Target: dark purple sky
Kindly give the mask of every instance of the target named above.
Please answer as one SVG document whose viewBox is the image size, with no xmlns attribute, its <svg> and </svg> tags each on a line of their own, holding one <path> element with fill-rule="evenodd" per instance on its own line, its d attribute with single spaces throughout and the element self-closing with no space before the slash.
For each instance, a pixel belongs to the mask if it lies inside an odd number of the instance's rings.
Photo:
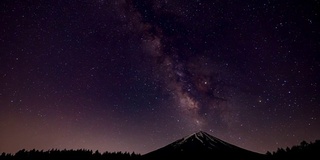
<svg viewBox="0 0 320 160">
<path fill-rule="evenodd" d="M 258 152 L 274 151 L 279 147 L 285 147 L 299 144 L 302 140 L 313 141 L 320 138 L 320 1 L 316 0 L 305 1 L 297 0 L 284 1 L 274 0 L 223 0 L 139 0 L 42 0 L 0 0 L 0 152 L 14 153 L 21 149 L 89 149 L 103 151 L 129 151 L 143 154 L 168 144 L 179 138 L 200 130 L 205 131 L 218 138 L 247 149 Z"/>
</svg>

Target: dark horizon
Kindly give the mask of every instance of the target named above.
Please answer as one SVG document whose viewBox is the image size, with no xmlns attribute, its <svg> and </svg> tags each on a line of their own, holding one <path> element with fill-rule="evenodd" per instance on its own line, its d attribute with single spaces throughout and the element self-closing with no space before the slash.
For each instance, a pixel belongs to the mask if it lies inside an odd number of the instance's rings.
<svg viewBox="0 0 320 160">
<path fill-rule="evenodd" d="M 48 149 L 46 150 L 33 148 L 28 150 L 23 148 L 18 150 L 18 151 L 12 153 L 8 152 L 0 152 L 0 154 L 5 154 L 14 155 L 18 153 L 19 152 L 24 151 L 28 152 L 33 151 L 40 151 L 44 152 L 55 151 L 77 151 L 82 150 L 87 151 L 91 151 L 94 153 L 98 152 L 99 153 L 101 154 L 106 153 L 110 154 L 117 153 L 125 154 L 130 153 L 128 154 L 144 155 L 156 151 L 154 150 L 158 150 L 179 140 L 187 138 L 191 136 L 200 132 L 203 132 L 207 134 L 209 134 L 204 131 L 200 130 L 192 133 L 190 134 L 175 140 L 165 145 L 143 154 L 138 152 L 132 151 L 131 152 L 123 150 L 113 151 L 107 151 L 109 150 L 103 151 L 91 149 L 81 148 L 66 149 L 68 148 L 61 149 L 55 148 Z M 273 153 L 274 154 L 278 152 L 280 151 L 278 150 L 285 149 L 295 147 L 300 145 L 304 143 L 311 144 L 316 142 L 320 144 L 320 139 L 316 139 L 316 140 L 308 142 L 307 142 L 304 140 L 299 143 L 295 144 L 291 146 L 287 146 L 281 147 L 275 148 L 277 149 L 267 151 L 264 153 L 255 152 L 255 151 L 244 148 L 243 149 L 256 153 L 266 155 L 269 153 Z M 223 141 L 225 140 L 215 137 L 216 138 Z M 233 144 L 229 143 L 232 145 L 235 145 Z M 225 141 L 225 142 L 230 143 L 226 141 Z M 238 147 L 240 146 L 235 146 Z"/>
<path fill-rule="evenodd" d="M 41 150 L 34 148 L 29 150 L 23 149 L 21 149 L 14 153 L 0 152 L 0 154 L 5 154 L 14 155 L 22 151 L 26 152 L 35 151 L 43 152 L 58 151 L 89 151 L 93 153 L 98 153 L 102 154 L 104 153 L 111 154 L 115 153 L 128 154 L 142 155 L 142 156 L 150 153 L 163 148 L 172 144 L 183 139 L 190 138 L 188 137 L 201 133 L 199 132 L 204 132 L 205 134 L 209 134 L 201 130 L 197 132 L 195 132 L 193 133 L 180 138 L 173 141 L 168 144 L 167 144 L 147 153 L 143 154 L 139 153 L 134 151 L 130 152 L 122 150 L 116 151 L 102 151 L 83 148 L 73 149 L 60 149 L 54 148 L 46 150 Z M 316 139 L 316 140 L 308 142 L 304 141 L 304 140 L 299 143 L 292 146 L 279 147 L 272 151 L 268 151 L 265 153 L 260 153 L 245 149 L 246 148 L 241 148 L 255 153 L 266 155 L 272 153 L 272 154 L 276 154 L 280 150 L 284 150 L 288 148 L 293 148 L 298 146 L 302 146 L 308 144 L 310 144 L 319 143 L 320 146 L 320 140 L 320 139 Z M 218 138 L 219 137 L 213 137 L 216 138 L 230 144 L 229 142 L 223 140 Z M 235 146 L 238 147 L 240 146 Z"/>
<path fill-rule="evenodd" d="M 177 158 L 189 158 L 191 157 L 196 158 L 209 159 L 217 156 L 232 159 L 241 157 L 246 159 L 257 160 L 255 159 L 263 160 L 294 159 L 316 158 L 319 157 L 320 145 L 320 139 L 313 142 L 302 141 L 299 145 L 295 145 L 290 147 L 280 148 L 273 152 L 269 151 L 266 153 L 262 154 L 241 148 L 217 138 L 203 131 L 199 131 L 181 138 L 173 142 L 146 154 L 141 154 L 134 152 L 119 151 L 115 152 L 111 152 L 107 151 L 101 152 L 97 150 L 79 149 L 73 149 L 69 150 L 65 149 L 61 150 L 56 149 L 46 150 L 35 150 L 37 149 L 28 150 L 22 149 L 15 153 L 0 153 L 0 159 L 3 160 L 28 159 L 32 160 L 49 159 L 73 159 L 75 158 L 83 160 L 89 159 L 94 160 L 112 159 L 117 160 L 121 159 L 124 160 L 137 160 L 141 159 L 145 160 L 152 159 Z"/>
<path fill-rule="evenodd" d="M 76 149 L 81 148 L 103 151 L 132 151 L 143 154 L 152 151 L 190 133 L 201 130 L 242 148 L 260 153 L 298 144 L 302 141 L 310 142 L 320 138 L 320 43 L 320 1 L 316 0 L 305 1 L 297 0 L 284 1 L 272 0 L 261 1 L 249 0 L 238 1 L 234 0 L 194 0 L 190 1 L 180 0 L 37 0 L 0 0 L 0 152 L 15 152 L 23 148 L 45 150 L 53 148 L 62 149 Z"/>
</svg>

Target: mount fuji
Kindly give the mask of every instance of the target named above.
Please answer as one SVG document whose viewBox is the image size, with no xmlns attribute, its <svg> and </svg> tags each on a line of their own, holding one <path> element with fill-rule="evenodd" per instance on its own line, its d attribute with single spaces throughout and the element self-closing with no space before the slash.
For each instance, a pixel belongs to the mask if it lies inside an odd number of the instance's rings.
<svg viewBox="0 0 320 160">
<path fill-rule="evenodd" d="M 202 131 L 195 133 L 178 140 L 168 145 L 156 150 L 143 155 L 143 158 L 156 160 L 160 159 L 179 158 L 179 159 L 184 158 L 219 159 L 221 158 L 226 159 L 247 159 L 245 160 L 265 159 L 265 155 L 253 152 L 236 146 L 228 143 L 213 136 L 205 132 Z"/>
</svg>

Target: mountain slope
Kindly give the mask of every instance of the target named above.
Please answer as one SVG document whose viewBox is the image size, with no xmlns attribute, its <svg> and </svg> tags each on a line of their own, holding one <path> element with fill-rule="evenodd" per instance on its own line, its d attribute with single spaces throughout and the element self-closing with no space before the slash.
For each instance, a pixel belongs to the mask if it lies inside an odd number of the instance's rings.
<svg viewBox="0 0 320 160">
<path fill-rule="evenodd" d="M 264 155 L 249 151 L 228 143 L 212 136 L 205 132 L 201 131 L 196 133 L 195 133 L 178 140 L 170 144 L 159 149 L 146 154 L 143 157 L 146 159 L 153 159 L 176 158 L 187 158 L 216 159 L 221 157 L 225 158 L 234 159 L 232 158 L 241 159 L 263 159 Z"/>
</svg>

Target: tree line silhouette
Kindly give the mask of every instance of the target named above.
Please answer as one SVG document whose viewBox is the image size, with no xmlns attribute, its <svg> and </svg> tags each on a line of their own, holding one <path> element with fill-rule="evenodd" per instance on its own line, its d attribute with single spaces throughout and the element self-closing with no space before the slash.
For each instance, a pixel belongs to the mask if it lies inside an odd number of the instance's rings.
<svg viewBox="0 0 320 160">
<path fill-rule="evenodd" d="M 0 160 L 59 160 L 63 159 L 90 160 L 135 160 L 146 159 L 142 155 L 134 153 L 124 152 L 107 152 L 101 153 L 98 151 L 93 152 L 92 150 L 78 149 L 80 150 L 60 150 L 54 149 L 46 151 L 41 150 L 41 151 L 33 149 L 28 151 L 23 149 L 14 154 L 2 153 L 0 156 Z M 317 141 L 308 143 L 305 141 L 301 141 L 300 145 L 296 145 L 290 148 L 288 147 L 285 149 L 279 148 L 274 152 L 267 152 L 265 158 L 267 160 L 289 160 L 296 159 L 294 160 L 315 159 L 320 159 L 320 140 L 315 140 Z"/>
<path fill-rule="evenodd" d="M 34 150 L 27 151 L 23 149 L 14 154 L 1 153 L 0 160 L 62 160 L 66 159 L 67 160 L 71 159 L 80 160 L 135 160 L 140 159 L 138 158 L 142 156 L 140 154 L 125 152 L 107 152 L 101 153 L 97 151 L 93 152 L 92 150 L 78 149 L 80 150 L 60 150 L 54 149 L 46 151 L 41 150 L 41 151 L 33 149 Z"/>
<path fill-rule="evenodd" d="M 317 140 L 314 142 L 307 143 L 306 141 L 303 141 L 299 144 L 301 145 L 296 145 L 290 148 L 288 147 L 285 148 L 287 149 L 282 148 L 278 148 L 277 151 L 273 152 L 274 153 L 268 152 L 266 154 L 268 158 L 268 159 L 273 160 L 293 160 L 299 159 L 303 160 L 308 159 L 315 159 L 319 160 L 320 158 L 320 140 Z"/>
</svg>

